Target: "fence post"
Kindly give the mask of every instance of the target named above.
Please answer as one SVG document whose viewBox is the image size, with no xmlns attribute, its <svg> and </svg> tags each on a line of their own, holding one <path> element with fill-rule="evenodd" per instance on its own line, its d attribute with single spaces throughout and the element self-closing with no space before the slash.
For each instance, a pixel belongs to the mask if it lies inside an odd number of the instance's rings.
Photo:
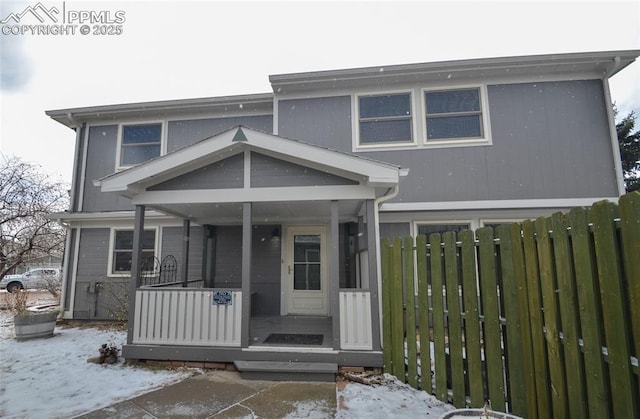
<svg viewBox="0 0 640 419">
<path fill-rule="evenodd" d="M 631 326 L 633 333 L 633 339 L 635 351 L 634 354 L 637 359 L 640 359 L 640 256 L 640 215 L 640 191 L 627 194 L 620 198 L 621 234 L 623 247 L 624 269 L 629 297 L 629 305 L 631 313 Z"/>
</svg>

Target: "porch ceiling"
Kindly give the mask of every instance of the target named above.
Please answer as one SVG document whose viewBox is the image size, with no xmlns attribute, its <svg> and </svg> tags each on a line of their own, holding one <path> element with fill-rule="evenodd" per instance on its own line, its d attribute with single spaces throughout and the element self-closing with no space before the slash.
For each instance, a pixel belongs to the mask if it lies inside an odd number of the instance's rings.
<svg viewBox="0 0 640 419">
<path fill-rule="evenodd" d="M 252 223 L 257 224 L 292 222 L 324 222 L 330 220 L 330 201 L 304 201 L 302 202 L 261 202 L 252 204 Z M 215 204 L 180 204 L 153 206 L 157 210 L 191 220 L 198 224 L 209 224 L 218 225 L 242 223 L 242 203 L 217 203 Z M 339 205 L 340 222 L 354 221 L 362 209 L 362 201 L 356 200 L 340 200 Z"/>
</svg>

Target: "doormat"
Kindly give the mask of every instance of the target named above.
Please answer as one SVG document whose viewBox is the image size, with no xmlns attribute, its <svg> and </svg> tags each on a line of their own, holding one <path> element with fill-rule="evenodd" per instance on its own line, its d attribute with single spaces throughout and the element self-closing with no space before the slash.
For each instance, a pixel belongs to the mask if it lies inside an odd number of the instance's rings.
<svg viewBox="0 0 640 419">
<path fill-rule="evenodd" d="M 285 334 L 273 333 L 268 336 L 263 343 L 281 344 L 292 345 L 322 345 L 323 341 L 323 334 Z"/>
</svg>

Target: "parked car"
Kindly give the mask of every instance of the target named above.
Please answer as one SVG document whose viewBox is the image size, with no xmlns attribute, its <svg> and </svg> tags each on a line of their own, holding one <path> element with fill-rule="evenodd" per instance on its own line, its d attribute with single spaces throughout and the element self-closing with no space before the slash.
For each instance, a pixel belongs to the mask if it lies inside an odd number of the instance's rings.
<svg viewBox="0 0 640 419">
<path fill-rule="evenodd" d="M 22 274 L 11 275 L 7 275 L 0 280 L 0 289 L 7 289 L 8 293 L 18 289 L 41 288 L 47 288 L 45 284 L 49 281 L 60 280 L 60 268 L 34 268 Z"/>
</svg>

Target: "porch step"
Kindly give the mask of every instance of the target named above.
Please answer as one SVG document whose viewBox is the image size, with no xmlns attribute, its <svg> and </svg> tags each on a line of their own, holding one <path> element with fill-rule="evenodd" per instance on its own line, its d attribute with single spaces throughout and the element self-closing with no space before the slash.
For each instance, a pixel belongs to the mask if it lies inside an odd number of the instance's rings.
<svg viewBox="0 0 640 419">
<path fill-rule="evenodd" d="M 336 378 L 336 374 L 338 370 L 338 365 L 334 363 L 317 363 L 295 362 L 257 361 L 234 361 L 234 365 L 240 373 L 242 378 L 250 380 L 292 381 L 334 382 Z"/>
</svg>

